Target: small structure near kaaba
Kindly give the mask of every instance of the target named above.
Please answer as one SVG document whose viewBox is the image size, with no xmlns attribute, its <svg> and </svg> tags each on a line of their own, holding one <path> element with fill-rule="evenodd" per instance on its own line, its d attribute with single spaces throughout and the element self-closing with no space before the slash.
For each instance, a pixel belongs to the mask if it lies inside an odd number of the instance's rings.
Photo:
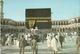
<svg viewBox="0 0 80 54">
<path fill-rule="evenodd" d="M 26 16 L 25 23 L 26 26 L 29 30 L 29 28 L 33 28 L 38 27 L 38 29 L 51 29 L 51 8 L 39 8 L 35 9 L 26 9 L 25 12 L 25 18 Z"/>
</svg>

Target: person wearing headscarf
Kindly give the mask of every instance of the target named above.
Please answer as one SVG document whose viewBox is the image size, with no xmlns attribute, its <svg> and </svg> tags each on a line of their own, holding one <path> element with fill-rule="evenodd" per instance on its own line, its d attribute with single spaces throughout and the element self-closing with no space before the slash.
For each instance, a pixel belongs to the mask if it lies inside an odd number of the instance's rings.
<svg viewBox="0 0 80 54">
<path fill-rule="evenodd" d="M 24 54 L 25 43 L 25 39 L 23 35 L 20 37 L 19 43 L 20 53 L 19 51 L 20 54 Z"/>
<path fill-rule="evenodd" d="M 59 41 L 62 49 L 63 46 L 64 38 L 61 33 L 59 37 Z"/>
<path fill-rule="evenodd" d="M 32 47 L 33 54 L 38 54 L 38 46 L 35 34 L 33 38 L 32 36 L 31 45 L 31 49 Z"/>
</svg>

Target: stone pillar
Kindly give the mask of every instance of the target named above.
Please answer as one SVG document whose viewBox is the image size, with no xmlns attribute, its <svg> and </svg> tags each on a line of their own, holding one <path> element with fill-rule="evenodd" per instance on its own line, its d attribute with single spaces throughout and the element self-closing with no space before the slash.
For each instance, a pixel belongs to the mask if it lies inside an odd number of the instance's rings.
<svg viewBox="0 0 80 54">
<path fill-rule="evenodd" d="M 3 0 L 0 0 L 0 19 L 3 18 Z"/>
</svg>

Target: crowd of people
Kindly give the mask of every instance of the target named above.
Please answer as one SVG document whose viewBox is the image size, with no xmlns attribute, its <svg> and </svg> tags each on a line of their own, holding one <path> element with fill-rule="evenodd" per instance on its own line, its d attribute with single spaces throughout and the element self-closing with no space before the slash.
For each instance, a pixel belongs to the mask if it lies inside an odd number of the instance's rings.
<svg viewBox="0 0 80 54">
<path fill-rule="evenodd" d="M 74 36 L 73 36 L 69 36 L 65 34 L 61 33 L 57 33 L 49 32 L 51 33 L 46 33 L 46 36 L 42 35 L 44 34 L 40 32 L 41 33 L 36 34 L 36 33 L 35 31 L 33 35 L 33 30 L 32 33 L 24 33 L 20 35 L 17 36 L 19 37 L 16 37 L 12 34 L 5 34 L 5 35 L 2 39 L 2 46 L 6 45 L 10 46 L 15 45 L 20 48 L 20 50 L 19 54 L 24 54 L 25 47 L 27 46 L 31 46 L 31 47 L 33 54 L 38 54 L 38 43 L 37 45 L 39 38 L 40 40 L 40 42 L 44 43 L 45 40 L 47 43 L 48 48 L 51 48 L 54 52 L 54 54 L 56 54 L 59 50 L 60 49 L 64 47 L 63 43 L 68 40 L 65 40 L 68 38 L 66 37 L 70 37 L 70 40 L 72 37 L 72 40 Z M 80 45 L 80 38 L 80 33 L 78 33 L 79 35 L 77 35 L 74 37 L 77 37 L 76 40 L 77 51 L 79 51 Z M 59 48 L 59 46 L 60 46 L 60 47 Z"/>
<path fill-rule="evenodd" d="M 63 43 L 64 45 L 66 41 L 67 42 L 70 41 L 68 42 L 74 41 L 75 41 L 75 46 L 76 44 L 77 49 L 77 53 L 80 52 L 79 47 L 80 49 L 80 32 L 79 32 L 75 34 L 70 33 L 72 34 L 70 35 L 62 33 L 55 33 L 57 34 L 53 33 L 48 33 L 47 35 L 47 39 L 46 37 L 47 41 L 47 44 L 48 48 L 52 48 L 54 52 L 54 54 L 56 54 L 59 50 L 63 48 L 64 47 Z M 74 42 L 73 42 L 73 43 L 74 43 Z"/>
<path fill-rule="evenodd" d="M 47 43 L 48 47 L 53 49 L 54 53 L 54 54 L 57 53 L 59 46 L 58 48 L 60 42 L 61 49 L 63 46 L 64 38 L 65 37 L 60 34 L 49 33 L 48 32 L 47 36 L 46 40 L 47 38 Z"/>
</svg>

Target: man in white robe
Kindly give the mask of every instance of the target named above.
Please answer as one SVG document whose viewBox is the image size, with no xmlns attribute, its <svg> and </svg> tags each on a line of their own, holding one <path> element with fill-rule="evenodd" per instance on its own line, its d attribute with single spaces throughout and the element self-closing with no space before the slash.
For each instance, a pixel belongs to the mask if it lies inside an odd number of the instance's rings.
<svg viewBox="0 0 80 54">
<path fill-rule="evenodd" d="M 51 35 L 52 34 L 48 33 L 46 38 L 47 40 L 47 44 L 49 48 L 51 45 Z"/>
<path fill-rule="evenodd" d="M 51 47 L 54 51 L 54 54 L 57 53 L 58 49 L 57 44 L 58 43 L 56 37 L 54 36 L 51 41 Z"/>
</svg>

